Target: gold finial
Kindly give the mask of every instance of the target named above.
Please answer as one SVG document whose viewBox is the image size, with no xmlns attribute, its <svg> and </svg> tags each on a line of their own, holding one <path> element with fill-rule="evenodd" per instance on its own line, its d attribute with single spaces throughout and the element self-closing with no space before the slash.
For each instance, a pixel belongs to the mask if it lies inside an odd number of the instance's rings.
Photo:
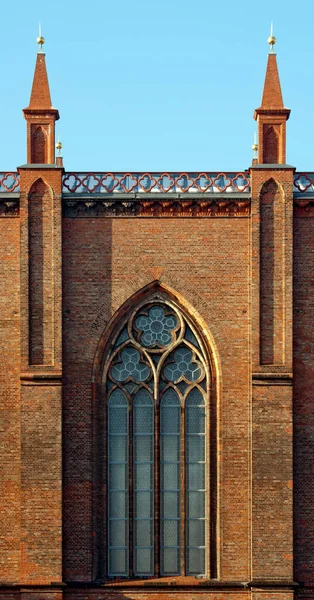
<svg viewBox="0 0 314 600">
<path fill-rule="evenodd" d="M 252 146 L 252 149 L 254 153 L 254 158 L 257 158 L 258 146 L 256 137 L 256 133 L 254 133 L 254 142 Z"/>
<path fill-rule="evenodd" d="M 58 152 L 58 156 L 62 156 L 61 155 L 62 144 L 59 138 L 59 134 L 58 136 L 58 140 L 56 144 L 56 148 Z"/>
<path fill-rule="evenodd" d="M 271 23 L 270 37 L 269 35 L 268 39 L 268 43 L 270 46 L 270 52 L 273 53 L 274 51 L 274 46 L 276 42 L 276 39 L 273 34 L 273 23 Z"/>
<path fill-rule="evenodd" d="M 39 34 L 36 40 L 40 48 L 39 52 L 43 52 L 42 47 L 45 42 L 45 40 L 43 36 L 42 37 L 41 23 L 39 23 Z"/>
</svg>

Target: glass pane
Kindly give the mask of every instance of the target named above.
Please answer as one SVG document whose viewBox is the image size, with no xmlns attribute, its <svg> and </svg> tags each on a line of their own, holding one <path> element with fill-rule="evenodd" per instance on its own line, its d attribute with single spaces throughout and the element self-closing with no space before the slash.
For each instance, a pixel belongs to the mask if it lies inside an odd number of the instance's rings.
<svg viewBox="0 0 314 600">
<path fill-rule="evenodd" d="M 186 328 L 185 335 L 184 337 L 195 346 L 199 348 L 199 345 L 197 340 L 194 334 L 190 328 L 190 327 L 187 326 Z"/>
<path fill-rule="evenodd" d="M 116 518 L 126 518 L 127 514 L 127 510 L 126 493 L 122 491 L 120 492 L 111 492 L 109 495 L 109 517 Z"/>
<path fill-rule="evenodd" d="M 161 405 L 161 433 L 180 433 L 180 411 L 181 413 L 180 407 L 171 407 Z"/>
<path fill-rule="evenodd" d="M 203 395 L 197 387 L 196 387 L 191 390 L 191 391 L 188 396 L 186 403 L 187 406 L 196 405 L 204 405 L 205 403 L 204 397 Z"/>
<path fill-rule="evenodd" d="M 171 387 L 167 389 L 162 398 L 162 400 L 161 404 L 164 406 L 176 405 L 174 406 L 180 405 L 179 399 L 177 394 L 174 388 Z"/>
<path fill-rule="evenodd" d="M 176 388 L 178 388 L 182 395 L 184 394 L 188 386 L 188 385 L 185 381 L 181 381 L 176 384 Z"/>
<path fill-rule="evenodd" d="M 120 406 L 126 408 L 128 407 L 128 403 L 124 393 L 118 388 L 114 390 L 110 396 L 110 398 L 108 404 L 110 406 Z"/>
<path fill-rule="evenodd" d="M 161 575 L 175 575 L 180 574 L 180 550 L 175 548 L 165 548 L 161 550 Z"/>
<path fill-rule="evenodd" d="M 186 410 L 186 429 L 187 433 L 205 433 L 205 428 L 206 424 L 205 419 L 205 407 L 187 407 Z"/>
<path fill-rule="evenodd" d="M 115 349 L 121 344 L 129 338 L 128 334 L 127 329 L 128 328 L 124 327 L 117 339 L 114 346 Z"/>
<path fill-rule="evenodd" d="M 205 520 L 187 520 L 187 546 L 205 546 Z"/>
<path fill-rule="evenodd" d="M 205 490 L 205 463 L 187 463 L 187 486 L 189 490 Z"/>
<path fill-rule="evenodd" d="M 179 381 L 183 376 L 188 381 L 196 381 L 204 375 L 203 369 L 199 361 L 194 357 L 190 347 L 182 346 L 174 351 L 169 358 L 170 362 L 165 365 L 163 372 L 164 377 L 170 381 L 175 382 Z"/>
<path fill-rule="evenodd" d="M 186 444 L 187 454 L 186 458 L 187 462 L 192 462 L 205 461 L 205 436 L 199 435 L 188 435 L 187 437 Z"/>
<path fill-rule="evenodd" d="M 134 541 L 136 546 L 151 546 L 153 542 L 153 520 L 134 520 Z"/>
<path fill-rule="evenodd" d="M 134 399 L 134 406 L 141 406 L 145 405 L 152 406 L 152 400 L 151 395 L 146 388 L 141 388 Z"/>
<path fill-rule="evenodd" d="M 180 514 L 180 495 L 176 492 L 164 492 L 161 496 L 161 517 L 174 518 L 179 518 Z"/>
<path fill-rule="evenodd" d="M 148 310 L 147 314 L 142 314 L 135 319 L 135 324 L 140 333 L 140 340 L 142 345 L 148 347 L 157 345 L 160 346 L 167 346 L 172 340 L 171 330 L 175 328 L 177 324 L 177 318 L 173 315 L 167 315 L 163 306 L 154 305 Z"/>
<path fill-rule="evenodd" d="M 108 421 L 109 433 L 127 433 L 128 425 L 128 412 L 126 408 L 122 407 L 123 408 L 117 407 L 109 407 L 108 414 Z"/>
<path fill-rule="evenodd" d="M 175 462 L 179 461 L 180 457 L 180 435 L 163 435 L 161 442 L 161 460 L 169 462 Z"/>
<path fill-rule="evenodd" d="M 166 490 L 173 490 L 180 489 L 180 464 L 176 463 L 165 463 L 161 465 L 161 489 Z"/>
<path fill-rule="evenodd" d="M 109 438 L 109 456 L 111 461 L 126 461 L 128 452 L 127 447 L 127 436 L 118 435 L 114 436 L 110 435 Z"/>
<path fill-rule="evenodd" d="M 127 522 L 124 520 L 109 520 L 109 546 L 126 546 L 127 542 Z"/>
<path fill-rule="evenodd" d="M 109 575 L 113 576 L 114 575 L 128 575 L 128 570 L 127 566 L 128 560 L 128 554 L 126 549 L 109 549 Z"/>
<path fill-rule="evenodd" d="M 152 433 L 153 429 L 153 412 L 152 407 L 139 406 L 134 408 L 134 433 Z"/>
<path fill-rule="evenodd" d="M 187 575 L 200 574 L 205 574 L 205 549 L 189 548 L 187 551 Z"/>
<path fill-rule="evenodd" d="M 140 490 L 144 490 L 144 491 L 153 489 L 153 485 L 152 466 L 151 464 L 142 463 L 138 463 L 134 465 L 135 477 L 135 489 Z"/>
<path fill-rule="evenodd" d="M 200 518 L 205 517 L 205 492 L 194 491 L 189 491 L 187 498 L 187 516 L 190 518 Z"/>
<path fill-rule="evenodd" d="M 180 520 L 162 520 L 161 525 L 161 542 L 162 546 L 178 546 L 180 543 L 179 539 L 180 537 Z"/>
<path fill-rule="evenodd" d="M 130 346 L 123 349 L 119 355 L 118 362 L 111 367 L 111 375 L 116 381 L 123 382 L 130 378 L 140 381 L 145 381 L 151 374 L 150 368 L 143 362 L 139 351 L 133 347 Z"/>
<path fill-rule="evenodd" d="M 134 440 L 134 460 L 138 462 L 147 462 L 153 460 L 153 449 L 152 436 L 148 436 L 142 435 L 140 437 L 138 434 Z"/>
<path fill-rule="evenodd" d="M 125 490 L 127 486 L 127 470 L 125 464 L 110 464 L 109 467 L 109 489 L 121 490 Z"/>
<path fill-rule="evenodd" d="M 153 553 L 152 549 L 148 548 L 138 549 L 134 548 L 134 571 L 135 575 L 153 575 Z"/>
<path fill-rule="evenodd" d="M 153 493 L 144 491 L 146 492 L 137 492 L 134 496 L 134 516 L 138 518 L 147 518 L 152 517 L 153 513 Z"/>
</svg>

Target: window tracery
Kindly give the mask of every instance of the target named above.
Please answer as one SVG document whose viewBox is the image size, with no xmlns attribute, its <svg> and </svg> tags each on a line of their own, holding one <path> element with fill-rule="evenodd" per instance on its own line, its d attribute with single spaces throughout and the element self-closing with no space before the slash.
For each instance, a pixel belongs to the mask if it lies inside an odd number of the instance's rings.
<svg viewBox="0 0 314 600">
<path fill-rule="evenodd" d="M 206 358 L 198 334 L 191 322 L 170 302 L 160 298 L 145 302 L 134 311 L 115 336 L 104 372 L 107 402 L 106 419 L 107 441 L 107 476 L 108 480 L 106 534 L 107 543 L 107 577 L 136 577 L 190 575 L 206 575 L 208 571 L 208 505 L 209 501 L 208 486 L 208 439 L 209 417 L 208 402 L 209 376 Z"/>
</svg>

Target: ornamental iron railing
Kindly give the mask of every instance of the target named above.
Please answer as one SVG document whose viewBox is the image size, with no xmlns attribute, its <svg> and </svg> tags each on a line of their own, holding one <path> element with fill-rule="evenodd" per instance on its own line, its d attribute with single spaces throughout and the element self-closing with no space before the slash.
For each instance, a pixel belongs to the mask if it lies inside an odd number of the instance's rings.
<svg viewBox="0 0 314 600">
<path fill-rule="evenodd" d="M 294 192 L 305 193 L 313 193 L 314 191 L 314 175 L 313 171 L 308 173 L 295 173 L 294 182 Z"/>
<path fill-rule="evenodd" d="M 112 173 L 82 173 L 68 172 L 63 175 L 63 193 L 88 194 L 137 193 L 213 193 L 233 193 L 250 192 L 250 178 L 247 171 L 239 173 L 166 173 Z M 294 193 L 301 193 L 314 194 L 314 172 L 296 172 L 294 178 Z M 0 172 L 0 193 L 20 192 L 20 175 L 16 172 Z"/>
<path fill-rule="evenodd" d="M 20 190 L 20 178 L 18 173 L 16 172 L 9 172 L 7 173 L 0 173 L 0 193 L 13 192 L 19 192 Z"/>
<path fill-rule="evenodd" d="M 157 173 L 138 172 L 116 173 L 111 172 L 107 173 L 81 173 L 67 172 L 63 178 L 63 193 L 88 194 L 135 193 L 199 193 L 214 192 L 218 193 L 229 192 L 236 193 L 250 191 L 250 180 L 247 172 L 237 173 L 194 173 L 190 172 L 176 173 L 161 172 Z"/>
</svg>

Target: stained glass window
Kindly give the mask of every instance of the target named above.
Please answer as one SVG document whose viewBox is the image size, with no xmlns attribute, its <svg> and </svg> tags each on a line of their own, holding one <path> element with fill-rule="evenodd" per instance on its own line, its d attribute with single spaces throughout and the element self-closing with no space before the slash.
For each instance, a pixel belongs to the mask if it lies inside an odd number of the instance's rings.
<svg viewBox="0 0 314 600">
<path fill-rule="evenodd" d="M 106 371 L 107 407 L 107 474 L 107 577 L 136 577 L 192 575 L 206 575 L 208 570 L 208 526 L 207 522 L 208 466 L 206 461 L 208 440 L 207 364 L 197 332 L 191 322 L 170 302 L 160 299 L 142 305 L 123 322 L 112 343 Z"/>
</svg>

